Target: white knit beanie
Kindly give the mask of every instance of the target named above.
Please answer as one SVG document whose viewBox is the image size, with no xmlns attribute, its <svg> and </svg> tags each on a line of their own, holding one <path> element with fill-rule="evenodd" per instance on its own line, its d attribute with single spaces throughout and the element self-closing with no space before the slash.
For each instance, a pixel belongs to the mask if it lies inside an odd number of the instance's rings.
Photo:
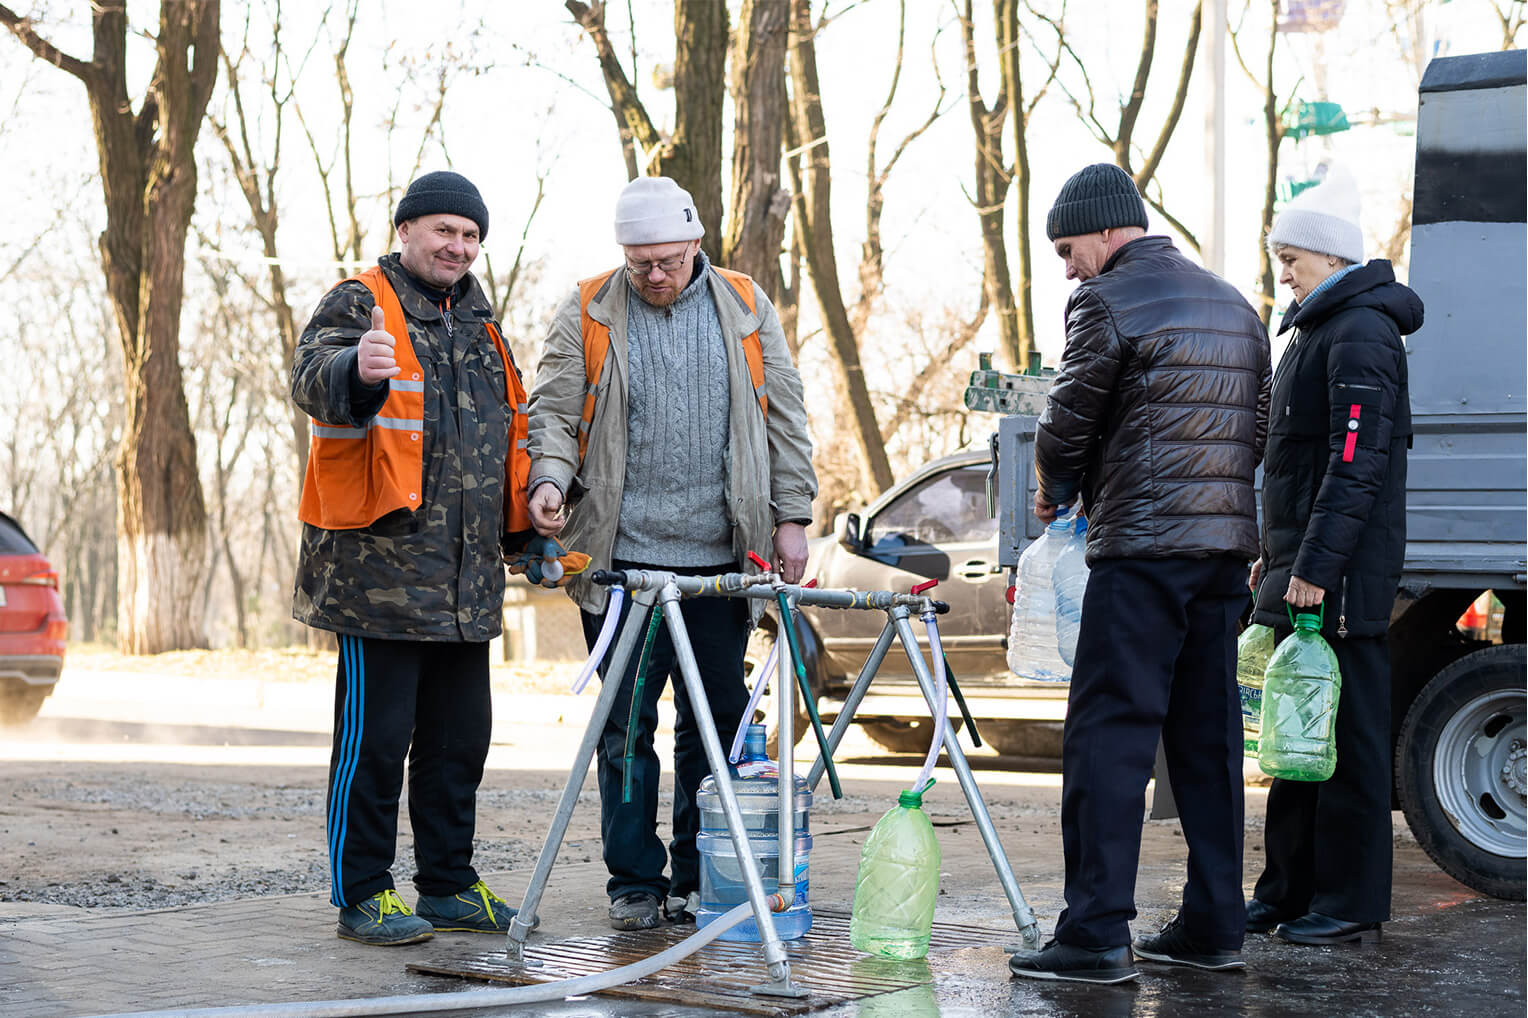
<svg viewBox="0 0 1528 1018">
<path fill-rule="evenodd" d="M 639 177 L 625 186 L 617 200 L 615 214 L 615 233 L 617 243 L 623 246 L 641 246 L 693 240 L 703 236 L 704 229 L 690 193 L 679 187 L 675 181 L 666 177 Z"/>
<path fill-rule="evenodd" d="M 1286 246 L 1338 257 L 1350 263 L 1363 263 L 1363 236 L 1360 224 L 1360 199 L 1356 181 L 1344 168 L 1331 164 L 1321 183 L 1295 196 L 1276 217 L 1268 235 L 1268 247 L 1271 252 Z"/>
</svg>

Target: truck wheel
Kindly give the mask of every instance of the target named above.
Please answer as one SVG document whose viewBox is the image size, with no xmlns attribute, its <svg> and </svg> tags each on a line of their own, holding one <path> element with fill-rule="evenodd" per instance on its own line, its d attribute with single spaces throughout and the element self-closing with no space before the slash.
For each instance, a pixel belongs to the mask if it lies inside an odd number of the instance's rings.
<svg viewBox="0 0 1528 1018">
<path fill-rule="evenodd" d="M 1445 872 L 1471 888 L 1501 899 L 1522 901 L 1525 897 L 1525 858 L 1528 854 L 1525 796 L 1528 792 L 1528 735 L 1524 735 L 1528 704 L 1523 678 L 1528 656 L 1523 645 L 1502 645 L 1475 651 L 1446 666 L 1425 686 L 1410 707 L 1398 738 L 1396 760 L 1399 797 L 1410 828 L 1426 852 Z"/>
</svg>

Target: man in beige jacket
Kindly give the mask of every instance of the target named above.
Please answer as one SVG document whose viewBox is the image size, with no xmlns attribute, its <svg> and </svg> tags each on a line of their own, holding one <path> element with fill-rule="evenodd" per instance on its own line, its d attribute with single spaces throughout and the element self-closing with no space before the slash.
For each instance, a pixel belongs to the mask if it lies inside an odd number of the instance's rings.
<svg viewBox="0 0 1528 1018">
<path fill-rule="evenodd" d="M 816 488 L 801 384 L 773 306 L 747 276 L 714 268 L 699 247 L 704 230 L 690 195 L 670 179 L 639 178 L 624 187 L 616 206 L 615 239 L 624 249 L 625 266 L 581 283 L 556 311 L 530 397 L 531 517 L 538 527 L 555 528 L 566 513 L 562 544 L 590 556 L 589 570 L 566 585 L 582 612 L 584 633 L 592 647 L 609 593 L 584 578 L 595 569 L 651 568 L 698 576 L 746 569 L 749 551 L 769 559 L 789 583 L 800 580 L 807 554 L 805 533 Z M 651 647 L 628 776 L 624 757 L 638 661 L 634 653 L 597 749 L 603 844 L 613 929 L 652 929 L 661 917 L 693 920 L 699 888 L 697 786 L 710 771 L 690 701 L 679 679 L 674 651 L 664 630 Z M 748 698 L 743 679 L 744 644 L 763 602 L 699 597 L 681 605 L 712 713 L 725 741 L 740 722 Z M 676 732 L 673 830 L 667 853 L 655 830 L 660 766 L 653 745 L 658 699 L 671 674 L 675 677 Z M 585 328 L 608 344 L 597 370 L 585 369 Z M 590 377 L 595 377 L 592 416 L 584 420 Z"/>
</svg>

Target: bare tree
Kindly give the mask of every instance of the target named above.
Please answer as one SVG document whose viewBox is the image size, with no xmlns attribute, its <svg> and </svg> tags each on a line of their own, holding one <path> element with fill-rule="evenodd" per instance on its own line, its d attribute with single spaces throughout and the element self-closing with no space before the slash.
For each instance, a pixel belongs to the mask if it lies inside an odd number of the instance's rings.
<svg viewBox="0 0 1528 1018">
<path fill-rule="evenodd" d="M 785 65 L 790 9 L 778 0 L 744 0 L 732 57 L 735 118 L 731 203 L 722 250 L 723 264 L 749 274 L 772 300 L 779 296 L 781 276 L 780 261 L 791 194 L 782 186 L 781 161 L 784 126 L 788 114 Z"/>
<path fill-rule="evenodd" d="M 0 21 L 37 57 L 74 76 L 84 85 L 90 104 L 108 216 L 100 253 L 121 342 L 125 391 L 125 426 L 118 459 L 119 644 L 126 652 L 147 653 L 201 645 L 204 641 L 195 589 L 206 554 L 206 517 L 179 360 L 179 328 L 183 288 L 185 240 L 197 191 L 194 145 L 217 72 L 218 0 L 162 0 L 155 44 L 157 61 L 137 112 L 127 88 L 127 14 L 124 0 L 97 0 L 92 8 L 93 56 L 89 62 L 63 52 L 41 35 L 33 21 L 0 4 Z"/>
<path fill-rule="evenodd" d="M 1502 34 L 1501 50 L 1508 50 L 1518 46 L 1518 36 L 1528 19 L 1528 3 L 1523 0 L 1492 0 L 1492 10 L 1498 19 Z"/>
<path fill-rule="evenodd" d="M 1279 35 L 1278 28 L 1279 0 L 1257 0 L 1267 10 L 1269 17 L 1264 58 L 1260 73 L 1255 73 L 1244 58 L 1240 43 L 1246 17 L 1254 2 L 1248 0 L 1236 27 L 1230 34 L 1233 52 L 1244 73 L 1263 93 L 1263 114 L 1265 143 L 1265 170 L 1263 204 L 1257 237 L 1259 257 L 1257 306 L 1259 315 L 1265 327 L 1271 322 L 1275 299 L 1275 276 L 1272 257 L 1264 241 L 1272 224 L 1277 194 L 1277 178 L 1281 142 L 1285 134 L 1283 111 L 1279 106 L 1274 77 L 1275 57 Z"/>
<path fill-rule="evenodd" d="M 1159 0 L 1143 0 L 1143 25 L 1140 49 L 1130 93 L 1118 99 L 1117 117 L 1111 126 L 1103 122 L 1096 94 L 1085 64 L 1059 30 L 1065 49 L 1080 75 L 1085 99 L 1071 90 L 1067 92 L 1085 125 L 1099 141 L 1111 150 L 1116 164 L 1131 174 L 1146 201 L 1197 251 L 1200 246 L 1197 237 L 1165 207 L 1159 185 L 1153 188 L 1159 166 L 1180 119 L 1192 75 L 1202 23 L 1202 0 L 1196 0 L 1192 15 L 1171 104 L 1149 149 L 1140 148 L 1137 136 L 1141 128 L 1140 120 L 1157 47 Z M 1142 159 L 1138 168 L 1135 163 L 1138 156 Z"/>
<path fill-rule="evenodd" d="M 721 140 L 728 30 L 727 5 L 710 0 L 675 0 L 676 56 L 673 77 L 675 96 L 675 128 L 671 137 L 662 137 L 620 62 L 605 27 L 605 3 L 601 0 L 586 5 L 578 0 L 565 0 L 565 6 L 593 42 L 624 143 L 627 135 L 641 152 L 627 160 L 631 178 L 641 173 L 669 176 L 691 193 L 703 224 L 708 224 L 702 245 L 709 258 L 719 262 L 722 254 L 722 233 Z"/>
<path fill-rule="evenodd" d="M 894 479 L 861 362 L 858 342 L 840 291 L 831 219 L 831 161 L 817 68 L 810 0 L 791 0 L 791 46 L 790 53 L 792 150 L 799 148 L 805 161 L 801 181 L 795 185 L 795 232 L 814 290 L 852 422 L 852 430 L 860 454 L 864 495 L 871 496 L 890 487 Z"/>
</svg>

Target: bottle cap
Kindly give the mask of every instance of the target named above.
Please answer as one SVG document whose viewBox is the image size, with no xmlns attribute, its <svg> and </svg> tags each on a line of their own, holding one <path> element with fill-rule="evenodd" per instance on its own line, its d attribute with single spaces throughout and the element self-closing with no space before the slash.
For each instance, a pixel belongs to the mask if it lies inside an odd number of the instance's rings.
<svg viewBox="0 0 1528 1018">
<path fill-rule="evenodd" d="M 922 800 L 921 793 L 916 791 L 904 790 L 899 793 L 898 805 L 905 808 L 917 809 L 921 808 Z"/>
<path fill-rule="evenodd" d="M 1318 614 L 1296 613 L 1294 621 L 1295 629 L 1300 631 L 1319 632 L 1322 627 L 1322 616 Z"/>
</svg>

